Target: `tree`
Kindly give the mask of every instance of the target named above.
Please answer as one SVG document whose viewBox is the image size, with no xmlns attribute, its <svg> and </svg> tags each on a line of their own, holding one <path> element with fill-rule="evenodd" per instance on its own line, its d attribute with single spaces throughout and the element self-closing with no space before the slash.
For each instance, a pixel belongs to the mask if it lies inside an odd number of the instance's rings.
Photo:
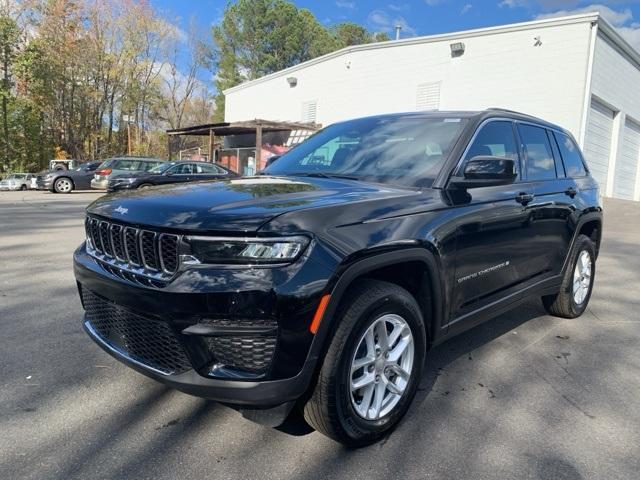
<svg viewBox="0 0 640 480">
<path fill-rule="evenodd" d="M 216 48 L 217 63 L 216 80 L 216 120 L 222 120 L 224 115 L 224 98 L 223 91 L 245 81 L 254 79 L 351 45 L 387 40 L 388 37 L 370 33 L 363 27 L 353 23 L 343 23 L 331 28 L 327 28 L 320 24 L 310 10 L 297 8 L 293 3 L 285 0 L 240 0 L 227 4 L 221 24 L 213 28 L 213 37 Z"/>
<path fill-rule="evenodd" d="M 12 72 L 15 59 L 19 35 L 19 30 L 15 21 L 8 15 L 2 14 L 0 17 L 0 88 L 1 122 L 2 136 L 0 143 L 0 159 L 3 164 L 8 165 L 12 152 L 10 140 L 9 113 L 10 104 L 14 101 Z"/>
</svg>

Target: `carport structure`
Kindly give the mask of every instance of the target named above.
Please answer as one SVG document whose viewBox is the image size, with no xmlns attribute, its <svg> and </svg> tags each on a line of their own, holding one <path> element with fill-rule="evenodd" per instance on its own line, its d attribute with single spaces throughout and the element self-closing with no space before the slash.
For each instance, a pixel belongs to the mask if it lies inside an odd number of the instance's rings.
<svg viewBox="0 0 640 480">
<path fill-rule="evenodd" d="M 264 148 L 271 143 L 265 143 L 265 136 L 281 133 L 286 140 L 282 142 L 281 147 L 285 150 L 301 142 L 314 132 L 320 129 L 321 125 L 311 122 L 288 122 L 254 119 L 254 120 L 205 124 L 170 130 L 166 131 L 169 136 L 169 158 L 172 159 L 172 139 L 181 136 L 208 136 L 208 153 L 204 155 L 210 161 L 222 164 L 242 174 L 251 163 L 251 157 L 256 170 L 264 167 L 266 163 Z M 235 147 L 225 147 L 225 137 L 239 138 L 242 136 L 245 142 L 250 142 L 251 146 Z M 222 148 L 215 148 L 218 144 Z"/>
</svg>

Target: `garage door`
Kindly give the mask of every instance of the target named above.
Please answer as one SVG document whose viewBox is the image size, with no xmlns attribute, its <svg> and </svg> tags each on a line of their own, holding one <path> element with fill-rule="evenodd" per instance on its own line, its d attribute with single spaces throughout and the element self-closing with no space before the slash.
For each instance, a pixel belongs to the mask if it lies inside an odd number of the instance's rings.
<svg viewBox="0 0 640 480">
<path fill-rule="evenodd" d="M 620 157 L 616 160 L 614 183 L 613 196 L 619 198 L 633 200 L 638 164 L 640 153 L 640 125 L 628 120 L 625 123 L 623 142 Z"/>
<path fill-rule="evenodd" d="M 592 100 L 589 113 L 587 129 L 585 138 L 584 153 L 591 172 L 600 185 L 601 193 L 605 191 L 608 169 L 612 140 L 614 111 L 594 100 Z"/>
</svg>

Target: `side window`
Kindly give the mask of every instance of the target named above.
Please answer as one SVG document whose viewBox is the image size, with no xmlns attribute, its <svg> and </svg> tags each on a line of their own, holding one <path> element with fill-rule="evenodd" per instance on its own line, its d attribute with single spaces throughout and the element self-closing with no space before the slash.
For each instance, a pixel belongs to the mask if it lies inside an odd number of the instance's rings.
<svg viewBox="0 0 640 480">
<path fill-rule="evenodd" d="M 492 156 L 508 158 L 516 161 L 516 168 L 518 168 L 518 151 L 514 135 L 512 123 L 508 121 L 493 121 L 483 126 L 473 141 L 465 157 L 465 161 L 477 156 Z"/>
<path fill-rule="evenodd" d="M 141 162 L 141 167 L 139 168 L 143 171 L 147 172 L 163 164 L 163 162 L 152 162 L 144 161 L 146 162 Z"/>
<path fill-rule="evenodd" d="M 528 125 L 519 125 L 518 127 L 525 154 L 525 163 L 526 179 L 530 181 L 556 179 L 556 169 L 551 146 L 545 128 Z"/>
<path fill-rule="evenodd" d="M 113 168 L 117 170 L 130 171 L 138 171 L 141 167 L 139 161 L 133 160 L 117 160 Z"/>
<path fill-rule="evenodd" d="M 170 170 L 172 174 L 183 175 L 187 175 L 192 173 L 192 165 L 190 164 L 179 164 L 174 167 Z"/>
<path fill-rule="evenodd" d="M 561 154 L 565 169 L 568 177 L 582 177 L 586 175 L 586 170 L 583 163 L 582 157 L 576 144 L 569 136 L 558 132 L 554 132 L 555 139 Z"/>
<path fill-rule="evenodd" d="M 204 174 L 225 175 L 226 171 L 217 166 L 213 164 L 205 163 L 195 165 L 197 170 L 195 171 L 199 174 Z"/>
</svg>

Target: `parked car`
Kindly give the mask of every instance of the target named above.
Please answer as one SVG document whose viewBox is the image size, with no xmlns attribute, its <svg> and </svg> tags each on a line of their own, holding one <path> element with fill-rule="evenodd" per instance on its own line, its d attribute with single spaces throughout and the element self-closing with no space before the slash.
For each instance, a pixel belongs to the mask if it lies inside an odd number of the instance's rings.
<svg viewBox="0 0 640 480">
<path fill-rule="evenodd" d="M 91 181 L 91 188 L 105 190 L 108 186 L 109 177 L 125 174 L 131 174 L 135 172 L 145 172 L 166 163 L 159 159 L 142 157 L 120 157 L 118 158 L 112 158 L 104 161 L 96 171 L 94 177 Z"/>
<path fill-rule="evenodd" d="M 15 173 L 7 176 L 4 180 L 0 181 L 0 190 L 28 190 L 31 186 L 31 181 L 34 174 L 28 173 Z"/>
<path fill-rule="evenodd" d="M 146 188 L 151 186 L 175 183 L 181 183 L 205 180 L 221 179 L 238 177 L 238 175 L 230 170 L 220 165 L 201 161 L 180 161 L 176 162 L 167 162 L 159 165 L 146 172 L 139 172 L 114 176 L 110 176 L 108 183 L 107 192 L 129 189 Z"/>
<path fill-rule="evenodd" d="M 40 190 L 48 190 L 55 193 L 69 193 L 74 190 L 87 190 L 91 188 L 91 181 L 97 168 L 103 163 L 101 162 L 87 162 L 80 165 L 73 170 L 55 170 L 44 172 L 37 176 L 37 188 Z"/>
<path fill-rule="evenodd" d="M 99 198 L 87 208 L 86 241 L 74 253 L 75 274 L 85 311 L 84 328 L 104 350 L 141 373 L 180 390 L 235 406 L 252 420 L 276 426 L 297 406 L 310 426 L 345 445 L 360 446 L 378 440 L 403 418 L 421 381 L 426 350 L 533 297 L 540 298 L 549 315 L 575 319 L 588 308 L 603 225 L 597 187 L 570 132 L 532 116 L 501 110 L 478 112 L 439 112 L 384 115 L 332 124 L 280 158 L 257 177 L 152 190 Z"/>
</svg>

